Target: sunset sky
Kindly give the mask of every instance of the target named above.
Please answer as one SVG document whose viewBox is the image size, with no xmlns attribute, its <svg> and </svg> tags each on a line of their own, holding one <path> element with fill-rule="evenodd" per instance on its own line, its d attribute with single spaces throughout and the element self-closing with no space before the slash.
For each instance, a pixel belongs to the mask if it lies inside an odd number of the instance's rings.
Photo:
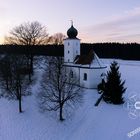
<svg viewBox="0 0 140 140">
<path fill-rule="evenodd" d="M 46 26 L 48 31 L 49 35 L 59 32 L 66 34 L 67 29 L 70 27 L 70 22 L 71 18 L 74 22 L 74 25 L 79 31 L 78 37 L 80 38 L 82 42 L 88 42 L 92 43 L 97 42 L 136 42 L 140 43 L 140 0 L 0 0 L 0 44 L 4 40 L 4 36 L 8 35 L 8 32 L 14 27 L 24 22 L 31 21 L 38 21 L 42 24 Z"/>
</svg>

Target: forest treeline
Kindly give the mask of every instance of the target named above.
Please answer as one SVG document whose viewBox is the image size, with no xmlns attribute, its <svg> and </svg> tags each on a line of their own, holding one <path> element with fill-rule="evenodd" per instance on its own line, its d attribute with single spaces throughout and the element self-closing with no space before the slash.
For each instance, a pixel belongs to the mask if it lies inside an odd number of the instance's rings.
<svg viewBox="0 0 140 140">
<path fill-rule="evenodd" d="M 93 48 L 95 52 L 96 52 L 99 57 L 104 58 L 115 58 L 119 59 L 134 60 L 140 60 L 140 44 L 134 43 L 96 43 L 94 44 L 82 44 L 81 47 L 81 53 L 86 53 L 92 48 Z"/>
<path fill-rule="evenodd" d="M 140 44 L 134 43 L 129 43 L 125 44 L 121 43 L 97 43 L 91 44 L 87 43 L 83 43 L 82 45 L 81 43 L 81 54 L 86 55 L 84 54 L 88 54 L 89 50 L 92 49 L 95 51 L 100 58 L 113 58 L 131 60 L 140 60 Z M 29 54 L 38 55 L 55 56 L 63 56 L 64 54 L 64 46 L 62 45 L 28 45 L 30 46 L 24 45 L 0 45 L 0 53 L 3 54 L 7 53 L 10 54 Z"/>
</svg>

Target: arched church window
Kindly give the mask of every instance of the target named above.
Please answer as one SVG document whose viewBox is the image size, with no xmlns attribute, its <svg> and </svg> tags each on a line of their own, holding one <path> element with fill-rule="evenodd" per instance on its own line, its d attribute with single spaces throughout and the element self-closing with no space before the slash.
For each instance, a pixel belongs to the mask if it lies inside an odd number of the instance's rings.
<svg viewBox="0 0 140 140">
<path fill-rule="evenodd" d="M 68 47 L 70 45 L 69 41 L 68 43 Z"/>
<path fill-rule="evenodd" d="M 69 49 L 68 51 L 68 55 L 70 53 Z"/>
<path fill-rule="evenodd" d="M 84 78 L 83 78 L 86 82 L 87 78 L 87 73 L 84 73 Z"/>
<path fill-rule="evenodd" d="M 70 61 L 68 58 L 68 63 Z"/>
</svg>

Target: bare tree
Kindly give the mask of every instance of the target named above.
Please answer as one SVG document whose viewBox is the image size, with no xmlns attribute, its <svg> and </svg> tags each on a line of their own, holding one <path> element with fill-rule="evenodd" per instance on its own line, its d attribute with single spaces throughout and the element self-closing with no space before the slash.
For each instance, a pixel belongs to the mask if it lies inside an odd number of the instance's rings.
<svg viewBox="0 0 140 140">
<path fill-rule="evenodd" d="M 64 38 L 65 38 L 67 37 L 63 34 L 61 33 L 57 33 L 49 37 L 49 43 L 57 45 L 62 45 L 63 43 Z"/>
<path fill-rule="evenodd" d="M 37 45 L 44 44 L 44 40 L 45 42 L 48 37 L 48 34 L 45 26 L 44 26 L 40 23 L 37 21 L 33 21 L 35 22 L 28 22 L 21 24 L 18 26 L 17 26 L 11 30 L 9 36 L 6 36 L 5 39 L 5 44 L 22 45 Z"/>
<path fill-rule="evenodd" d="M 47 68 L 43 76 L 43 78 L 41 86 L 41 91 L 38 95 L 38 96 L 40 100 L 39 104 L 41 109 L 51 111 L 59 111 L 59 118 L 62 122 L 64 120 L 63 115 L 64 107 L 65 109 L 68 107 L 75 105 L 80 102 L 81 102 L 82 98 L 81 91 L 82 93 L 82 90 L 78 84 L 79 81 L 74 73 L 70 76 L 69 74 L 69 70 L 66 69 L 63 65 L 63 59 L 60 57 L 51 57 L 48 62 Z"/>
<path fill-rule="evenodd" d="M 14 28 L 10 31 L 9 36 L 6 36 L 5 39 L 5 44 L 22 45 L 29 45 L 27 46 L 34 45 L 40 45 L 46 43 L 48 39 L 48 34 L 45 26 L 44 26 L 37 21 L 33 22 L 28 22 L 21 24 L 18 26 Z M 33 54 L 29 54 L 31 55 L 27 55 L 29 62 L 28 66 L 30 67 L 32 74 L 33 72 L 33 63 L 34 59 L 32 58 L 34 58 Z M 30 74 L 29 76 L 29 80 L 31 78 Z"/>
<path fill-rule="evenodd" d="M 4 91 L 1 94 L 1 96 L 7 97 L 11 99 L 17 99 L 19 102 L 19 111 L 21 114 L 22 110 L 22 105 L 21 103 L 23 94 L 24 95 L 28 95 L 28 93 L 26 94 L 28 86 L 29 88 L 29 83 L 26 75 L 30 72 L 28 68 L 26 67 L 27 57 L 26 57 L 22 55 L 8 55 L 4 56 L 2 60 L 0 62 L 2 63 L 0 63 L 2 67 L 0 69 L 0 76 L 1 84 L 0 82 L 1 89 Z M 6 67 L 6 73 L 4 70 Z"/>
</svg>

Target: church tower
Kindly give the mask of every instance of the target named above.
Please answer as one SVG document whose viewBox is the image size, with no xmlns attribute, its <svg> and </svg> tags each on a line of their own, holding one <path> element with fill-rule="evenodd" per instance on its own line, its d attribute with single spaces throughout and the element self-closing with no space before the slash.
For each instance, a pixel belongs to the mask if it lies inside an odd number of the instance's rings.
<svg viewBox="0 0 140 140">
<path fill-rule="evenodd" d="M 77 55 L 80 55 L 80 39 L 77 38 L 78 32 L 75 28 L 74 29 L 73 22 L 71 26 L 68 30 L 67 33 L 68 39 L 67 37 L 64 41 L 64 62 L 67 63 L 73 63 Z"/>
</svg>

